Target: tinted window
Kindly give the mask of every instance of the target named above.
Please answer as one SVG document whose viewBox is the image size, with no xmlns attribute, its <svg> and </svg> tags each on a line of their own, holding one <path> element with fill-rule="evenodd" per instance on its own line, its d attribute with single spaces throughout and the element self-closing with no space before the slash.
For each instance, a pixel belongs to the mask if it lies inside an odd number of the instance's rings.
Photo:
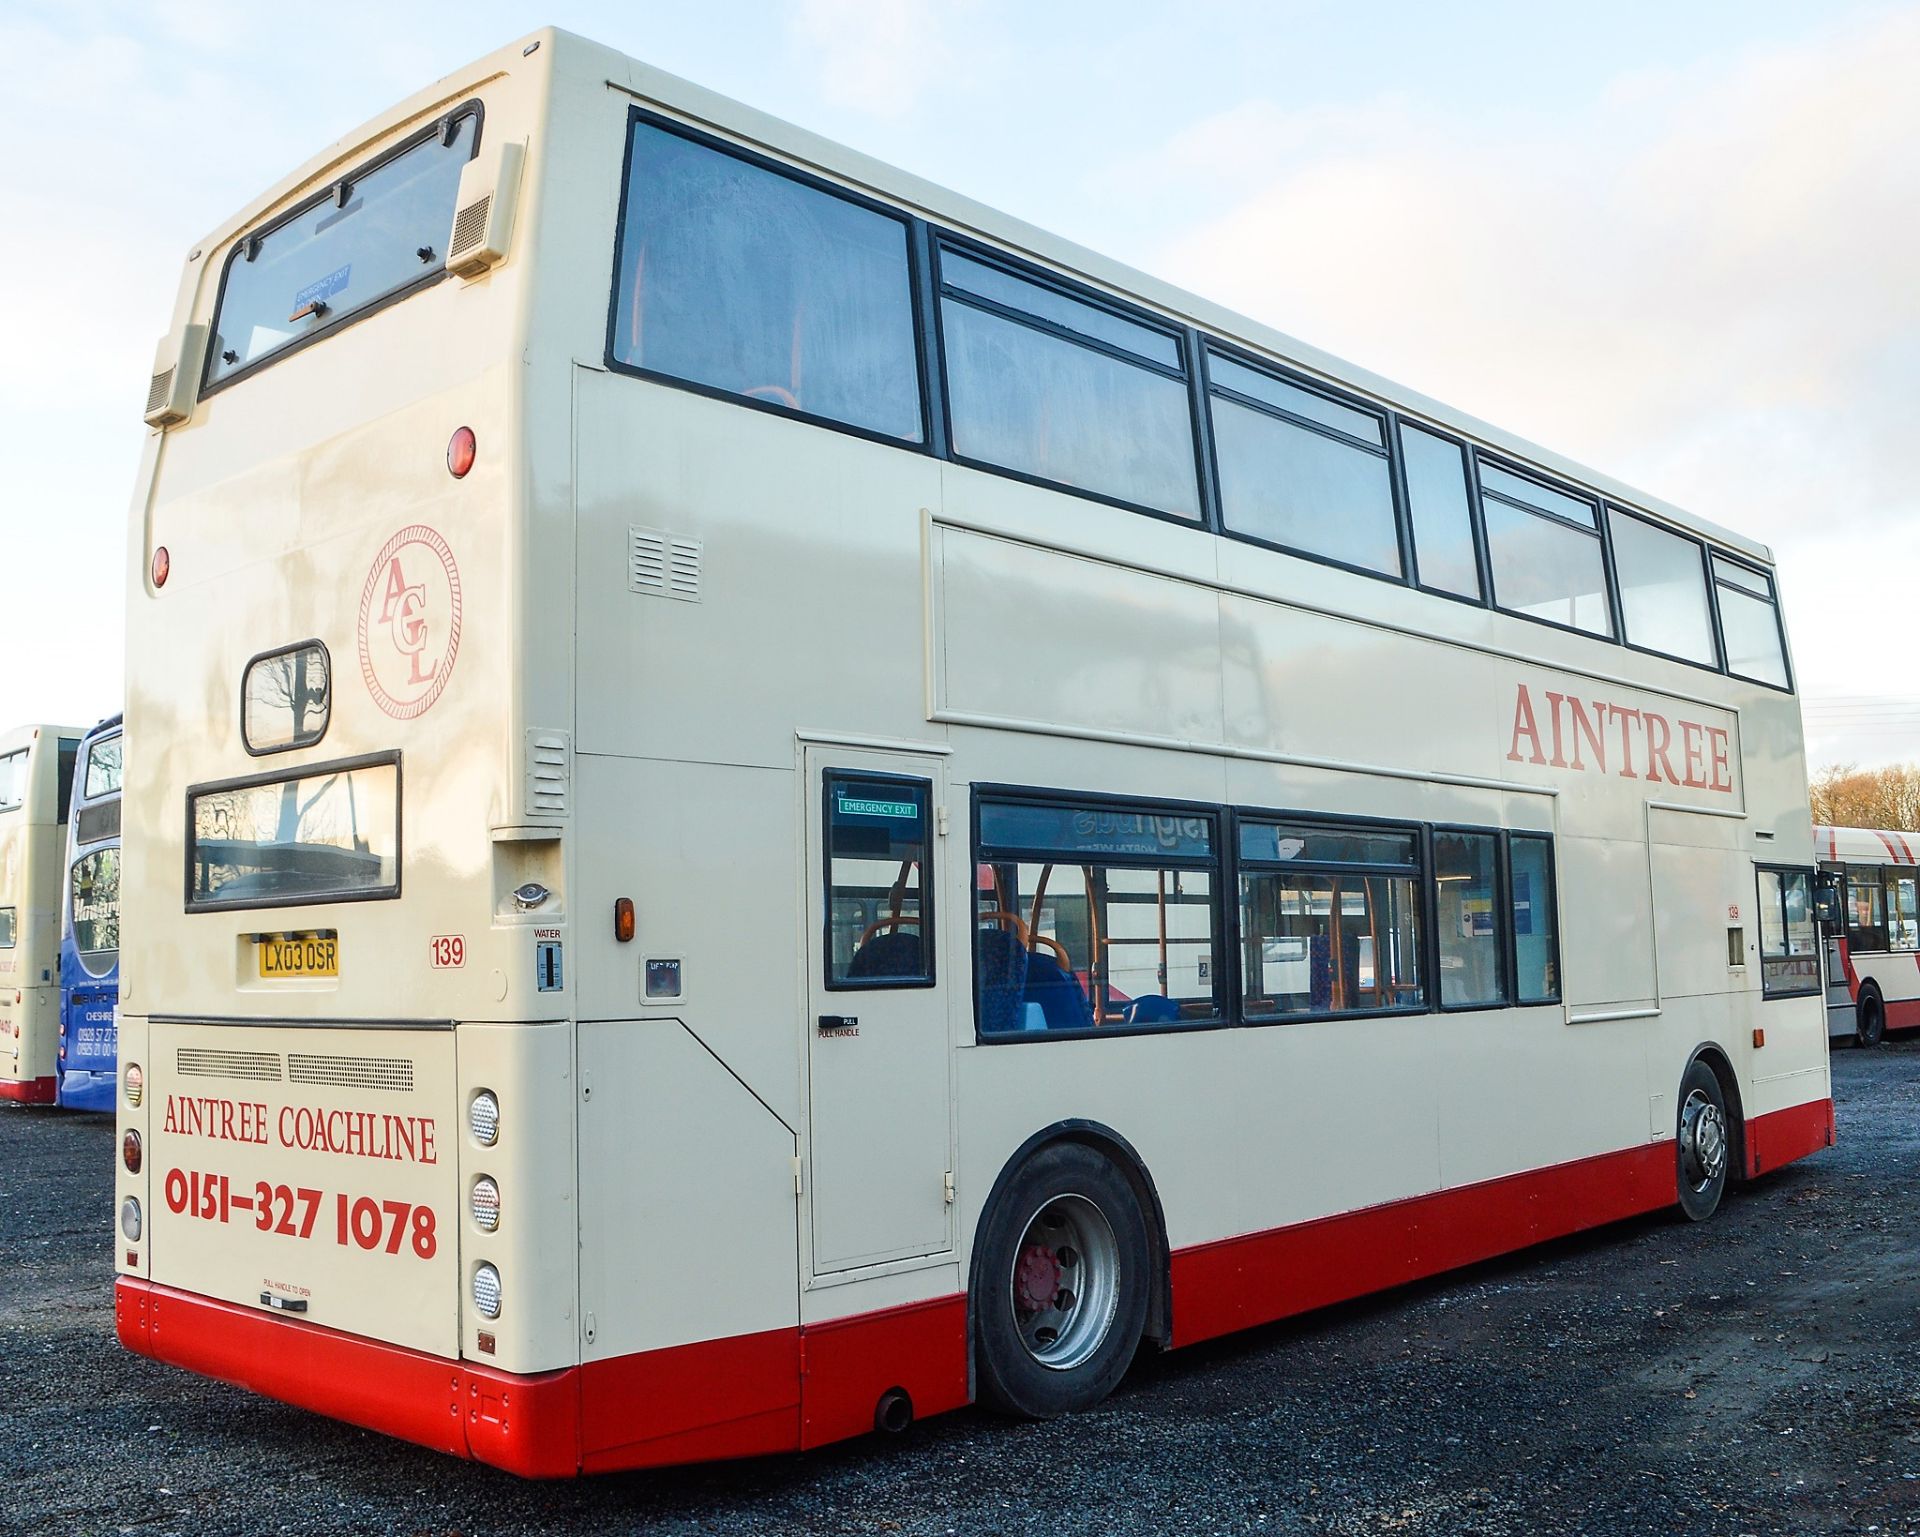
<svg viewBox="0 0 1920 1537">
<path fill-rule="evenodd" d="M 1507 610 L 1603 636 L 1612 635 L 1602 546 L 1596 533 L 1577 529 L 1553 516 L 1543 515 L 1486 495 L 1483 504 L 1496 601 Z"/>
<path fill-rule="evenodd" d="M 615 361 L 898 439 L 919 442 L 923 436 L 906 223 L 687 138 L 636 120 L 631 132 L 624 223 L 620 233 L 611 355 Z"/>
<path fill-rule="evenodd" d="M 73 787 L 80 747 L 80 740 L 76 738 L 62 738 L 58 740 L 57 778 L 57 822 L 64 824 L 69 818 Z"/>
<path fill-rule="evenodd" d="M 1504 1003 L 1506 996 L 1501 964 L 1504 941 L 1497 883 L 1498 838 L 1490 833 L 1436 831 L 1433 842 L 1441 1001 L 1446 1007 Z"/>
<path fill-rule="evenodd" d="M 932 885 L 928 850 L 931 788 L 928 781 L 832 774 L 826 777 L 827 881 L 829 943 L 825 983 L 829 987 L 927 985 L 933 981 Z"/>
<path fill-rule="evenodd" d="M 94 741 L 88 750 L 86 767 L 83 779 L 82 797 L 86 801 L 121 790 L 122 770 L 122 738 L 116 735 Z"/>
<path fill-rule="evenodd" d="M 1474 540 L 1463 450 L 1457 444 L 1402 421 L 1399 431 L 1413 530 L 1418 579 L 1423 586 L 1477 599 L 1482 593 Z"/>
<path fill-rule="evenodd" d="M 1510 838 L 1510 897 L 1515 953 L 1515 997 L 1519 1003 L 1554 1002 L 1560 994 L 1557 972 L 1556 909 L 1551 839 L 1517 834 Z"/>
<path fill-rule="evenodd" d="M 1739 676 L 1783 688 L 1789 686 L 1778 615 L 1769 578 L 1762 573 L 1715 555 L 1712 562 L 1728 671 Z"/>
<path fill-rule="evenodd" d="M 1156 366 L 1173 338 L 1052 290 L 999 273 L 994 302 L 1021 315 L 1017 318 L 980 306 L 965 289 L 946 286 L 941 318 L 954 452 L 960 456 L 1080 490 L 1189 519 L 1200 518 L 1190 403 L 1184 378 Z M 966 262 L 961 280 L 979 267 Z M 953 257 L 942 255 L 943 273 Z"/>
<path fill-rule="evenodd" d="M 1885 873 L 1884 898 L 1889 950 L 1912 951 L 1920 948 L 1920 894 L 1916 890 L 1916 876 L 1888 869 Z"/>
<path fill-rule="evenodd" d="M 324 736 L 330 717 L 330 663 L 325 647 L 315 643 L 260 657 L 249 664 L 243 680 L 243 729 L 246 745 L 254 754 L 314 744 Z"/>
<path fill-rule="evenodd" d="M 217 308 L 206 382 L 212 385 L 306 337 L 330 329 L 385 298 L 442 276 L 447 241 L 451 231 L 461 170 L 476 150 L 481 119 L 470 109 L 384 160 L 350 173 L 319 200 L 278 224 L 242 239 L 229 259 Z"/>
<path fill-rule="evenodd" d="M 1384 453 L 1366 449 L 1344 439 L 1217 396 L 1213 400 L 1213 423 L 1223 519 L 1228 529 L 1274 544 L 1392 576 L 1400 576 L 1401 566 L 1388 460 Z"/>
<path fill-rule="evenodd" d="M 97 972 L 100 959 L 117 953 L 119 942 L 120 879 L 120 851 L 117 847 L 98 850 L 75 860 L 71 876 L 71 918 L 75 949 L 94 963 L 89 969 Z"/>
<path fill-rule="evenodd" d="M 975 867 L 977 1024 L 982 1035 L 1003 1037 L 1131 1026 L 1173 1026 L 1208 1022 L 1220 1018 L 1216 969 L 1221 951 L 1212 816 L 1171 814 L 1120 805 L 1096 807 L 985 802 L 981 805 Z"/>
<path fill-rule="evenodd" d="M 348 769 L 325 769 L 275 782 L 202 790 L 189 797 L 189 845 L 190 905 L 258 906 L 353 897 L 398 896 L 399 879 L 398 767 L 387 763 Z"/>
<path fill-rule="evenodd" d="M 1763 993 L 1769 996 L 1787 996 L 1816 992 L 1820 984 L 1813 912 L 1811 871 L 1761 869 L 1758 873 Z"/>
<path fill-rule="evenodd" d="M 1885 952 L 1889 946 L 1883 901 L 1884 895 L 1880 871 L 1876 868 L 1849 866 L 1846 872 L 1847 921 L 1849 949 L 1857 953 Z M 1763 899 L 1766 893 L 1763 878 Z"/>
<path fill-rule="evenodd" d="M 1183 368 L 1179 341 L 1169 333 L 1137 323 L 1098 306 L 1080 301 L 950 250 L 943 250 L 940 257 L 941 278 L 949 291 L 980 298 L 1107 345 L 1177 372 Z"/>
<path fill-rule="evenodd" d="M 1421 966 L 1422 919 L 1416 841 L 1411 832 L 1247 822 L 1240 824 L 1240 922 L 1242 1002 L 1249 1018 L 1331 1014 L 1420 1006 L 1425 1000 Z M 1381 865 L 1404 866 L 1404 875 L 1380 871 Z"/>
<path fill-rule="evenodd" d="M 1693 541 L 1614 509 L 1610 514 L 1613 551 L 1627 640 L 1635 645 L 1712 666 L 1716 661 L 1700 546 Z"/>
</svg>

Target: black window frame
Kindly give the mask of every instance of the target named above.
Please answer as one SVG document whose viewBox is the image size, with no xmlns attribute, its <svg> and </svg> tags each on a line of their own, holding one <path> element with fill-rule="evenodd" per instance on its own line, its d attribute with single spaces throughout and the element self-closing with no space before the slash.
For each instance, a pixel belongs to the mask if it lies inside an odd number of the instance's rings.
<svg viewBox="0 0 1920 1537">
<path fill-rule="evenodd" d="M 1235 1028 L 1238 1018 L 1234 1002 L 1238 968 L 1229 954 L 1221 961 L 1229 933 L 1224 893 L 1232 858 L 1222 843 L 1228 808 L 1212 803 L 982 782 L 972 787 L 970 811 L 968 941 L 973 1037 L 975 1044 L 990 1046 L 1060 1042 L 1157 1034 L 1179 1034 Z M 989 850 L 1004 862 L 1061 864 L 1074 860 L 1073 852 L 981 843 L 981 811 L 987 803 L 1085 808 L 1206 818 L 1211 826 L 1211 860 L 1182 855 L 1088 856 L 1084 860 L 1114 867 L 1157 870 L 1175 867 L 1207 871 L 1211 879 L 1211 932 L 1215 946 L 1211 985 L 1214 1013 L 1212 1018 L 1145 1023 L 1116 1023 L 1080 1029 L 986 1032 L 980 1028 L 981 1014 L 977 882 L 980 865 L 996 863 Z"/>
<path fill-rule="evenodd" d="M 1508 893 L 1506 907 L 1511 994 L 1510 1006 L 1518 1008 L 1558 1007 L 1564 1003 L 1564 983 L 1560 917 L 1558 898 L 1559 888 L 1557 839 L 1554 834 L 1531 829 L 1509 828 L 1502 831 L 1502 856 Z M 1551 973 L 1555 982 L 1551 996 L 1525 999 L 1519 995 L 1518 931 L 1514 923 L 1513 900 L 1514 873 L 1513 864 L 1513 845 L 1526 839 L 1542 843 L 1546 849 L 1546 908 L 1552 919 Z M 1534 896 L 1531 900 L 1537 911 L 1541 900 Z"/>
<path fill-rule="evenodd" d="M 930 356 L 922 221 L 896 207 L 761 152 L 633 104 L 628 110 L 622 149 L 619 194 L 611 253 L 603 359 L 607 370 L 748 408 L 781 419 L 817 426 L 890 447 L 927 456 L 936 456 L 929 380 L 934 371 Z M 631 183 L 635 125 L 643 124 L 897 223 L 903 228 L 919 402 L 920 440 L 907 440 L 856 424 L 623 361 L 615 353 L 620 283 Z"/>
<path fill-rule="evenodd" d="M 1668 523 L 1603 498 L 1601 502 L 1602 516 L 1610 523 L 1615 516 L 1628 519 L 1692 544 L 1700 561 L 1710 640 L 1714 659 L 1705 662 L 1634 642 L 1628 632 L 1624 597 L 1616 565 L 1612 571 L 1612 579 L 1620 614 L 1620 644 L 1632 651 L 1721 675 L 1727 675 L 1725 646 L 1721 628 L 1711 557 L 1716 551 L 1702 538 Z M 1612 565 L 1612 541 L 1609 527 L 1609 560 Z"/>
<path fill-rule="evenodd" d="M 938 985 L 937 958 L 937 887 L 935 786 L 930 776 L 824 766 L 821 772 L 821 892 L 823 904 L 821 938 L 821 985 L 826 992 L 902 991 L 931 989 Z M 925 964 L 925 977 L 833 979 L 833 786 L 842 780 L 896 784 L 922 790 L 924 852 L 917 895 Z"/>
<path fill-rule="evenodd" d="M 1433 1012 L 1455 1014 L 1552 1005 L 1520 1004 L 1515 996 L 1515 965 L 1511 904 L 1511 873 L 1507 842 L 1508 829 L 1472 823 L 1438 822 L 1427 825 L 1427 879 L 1425 895 L 1429 907 L 1433 970 Z M 1440 836 L 1450 834 L 1490 837 L 1494 844 L 1494 881 L 1493 916 L 1498 926 L 1496 956 L 1501 994 L 1497 1000 L 1445 1003 L 1444 982 L 1439 963 L 1440 940 L 1438 874 L 1433 845 Z"/>
<path fill-rule="evenodd" d="M 1383 407 L 1354 397 L 1220 339 L 1204 336 L 1198 353 L 1209 428 L 1207 469 L 1219 508 L 1219 536 L 1401 587 L 1413 586 L 1408 508 L 1396 438 L 1395 414 Z M 1389 573 L 1227 526 L 1211 403 L 1215 397 L 1384 460 L 1400 570 Z M 1376 447 L 1328 425 L 1213 381 L 1210 361 L 1214 355 L 1250 371 L 1262 374 L 1285 386 L 1375 419 L 1381 427 L 1381 446 Z"/>
<path fill-rule="evenodd" d="M 1916 895 L 1920 897 L 1920 870 L 1913 865 L 1890 864 L 1880 866 L 1881 905 L 1886 938 L 1885 954 L 1908 955 L 1920 953 L 1920 944 L 1896 946 L 1894 942 L 1894 910 L 1891 894 L 1894 883 L 1902 879 L 1916 882 Z"/>
<path fill-rule="evenodd" d="M 1437 978 L 1434 968 L 1435 908 L 1430 892 L 1430 846 L 1426 824 L 1413 820 L 1234 806 L 1223 808 L 1229 825 L 1232 899 L 1228 904 L 1233 1016 L 1235 1024 L 1249 1029 L 1313 1022 L 1412 1016 L 1436 1012 Z M 1246 1008 L 1240 892 L 1240 878 L 1249 869 L 1257 873 L 1280 873 L 1297 870 L 1312 874 L 1351 874 L 1412 880 L 1418 907 L 1417 951 L 1422 998 L 1420 1003 L 1358 1009 L 1252 1014 Z M 1245 822 L 1260 825 L 1301 825 L 1368 833 L 1381 832 L 1412 837 L 1414 861 L 1412 867 L 1368 862 L 1246 860 L 1241 853 L 1240 830 Z"/>
<path fill-rule="evenodd" d="M 249 658 L 243 668 L 239 698 L 241 744 L 249 757 L 260 758 L 319 745 L 330 727 L 336 675 L 329 648 L 316 637 L 262 651 Z M 309 736 L 266 747 L 255 747 L 250 738 L 247 719 L 248 681 L 254 668 L 262 663 L 310 649 L 318 650 L 325 664 L 327 679 L 326 711 L 318 731 Z"/>
<path fill-rule="evenodd" d="M 1794 671 L 1785 631 L 1783 611 L 1773 571 L 1723 548 L 1714 546 L 1709 549 L 1708 571 L 1716 637 L 1720 642 L 1723 674 L 1730 678 L 1790 695 L 1795 693 Z M 1772 609 L 1782 668 L 1786 682 L 1782 685 L 1734 671 L 1724 640 L 1724 628 L 1720 615 L 1719 592 L 1723 585 L 1748 598 L 1768 603 Z M 1724 579 L 1712 565 L 1715 558 L 1761 579 L 1768 589 L 1765 597 Z"/>
<path fill-rule="evenodd" d="M 217 381 L 210 378 L 216 354 L 219 320 L 232 268 L 250 246 L 262 240 L 336 196 L 343 185 L 349 186 L 446 131 L 457 120 L 470 115 L 476 120 L 468 164 L 478 155 L 485 131 L 485 106 L 480 97 L 472 97 L 447 111 L 395 145 L 337 177 L 286 212 L 237 236 L 227 254 L 208 321 L 208 341 L 196 398 L 202 401 L 327 337 L 435 285 L 450 276 L 443 261 L 430 264 L 418 278 L 365 305 L 325 318 L 293 341 L 235 368 Z"/>
<path fill-rule="evenodd" d="M 1479 447 L 1474 452 L 1475 517 L 1485 544 L 1488 564 L 1486 574 L 1490 606 L 1504 615 L 1596 641 L 1617 645 L 1622 644 L 1623 628 L 1611 542 L 1601 498 L 1555 478 L 1547 473 Z M 1488 498 L 1555 526 L 1595 539 L 1599 546 L 1604 600 L 1611 632 L 1600 633 L 1506 606 L 1500 599 L 1497 567 L 1492 554 L 1492 537 L 1486 526 L 1485 503 Z M 1528 504 L 1497 489 L 1488 489 L 1479 470 L 1486 465 L 1592 508 L 1594 525 L 1586 528 L 1568 518 Z"/>
<path fill-rule="evenodd" d="M 405 865 L 405 781 L 402 755 L 397 749 L 306 765 L 283 765 L 276 770 L 189 785 L 184 792 L 183 889 L 185 913 L 224 913 L 306 906 L 316 907 L 347 903 L 399 900 L 403 894 Z M 195 859 L 194 804 L 196 797 L 208 793 L 245 789 L 379 766 L 392 766 L 395 775 L 394 878 L 392 885 L 337 894 L 305 893 L 243 901 L 195 900 L 193 881 Z"/>
<path fill-rule="evenodd" d="M 1490 554 L 1481 510 L 1475 446 L 1468 440 L 1429 421 L 1398 411 L 1390 411 L 1392 452 L 1396 497 L 1403 510 L 1404 537 L 1409 585 L 1420 592 L 1480 610 L 1492 610 Z M 1467 517 L 1479 590 L 1477 595 L 1462 594 L 1428 584 L 1419 577 L 1418 540 L 1414 522 L 1411 484 L 1406 474 L 1406 458 L 1401 432 L 1409 427 L 1453 446 L 1462 459 L 1462 483 L 1467 502 Z"/>
<path fill-rule="evenodd" d="M 935 225 L 929 225 L 932 354 L 935 360 L 945 458 L 957 465 L 1143 515 L 1181 527 L 1218 533 L 1217 483 L 1211 475 L 1211 425 L 1199 403 L 1195 377 L 1196 333 L 1156 314 Z M 954 447 L 951 391 L 946 372 L 946 345 L 943 310 L 949 300 L 1184 385 L 1193 458 L 1196 514 L 1192 517 L 962 454 Z M 1174 340 L 1182 365 L 1176 370 L 1111 343 L 948 284 L 941 273 L 940 255 L 945 250 L 1024 282 Z"/>
<path fill-rule="evenodd" d="M 1869 955 L 1888 954 L 1887 942 L 1890 937 L 1886 920 L 1883 865 L 1843 862 L 1841 869 L 1842 891 L 1842 927 L 1849 951 Z M 1853 920 L 1852 894 L 1856 886 L 1873 891 L 1882 917 L 1877 925 L 1858 926 Z M 1878 944 L 1864 944 L 1855 936 L 1875 930 L 1880 931 L 1881 939 Z M 1873 875 L 1870 881 L 1865 878 L 1868 871 Z"/>
<path fill-rule="evenodd" d="M 1763 1001 L 1818 996 L 1825 990 L 1821 975 L 1819 922 L 1814 902 L 1814 883 L 1817 872 L 1813 866 L 1755 862 L 1756 930 L 1760 979 Z M 1762 876 L 1769 873 L 1781 876 L 1800 876 L 1807 880 L 1808 913 L 1814 929 L 1814 948 L 1807 958 L 1812 961 L 1813 977 L 1807 984 L 1790 988 L 1777 988 L 1768 983 L 1767 961 L 1799 959 L 1787 952 L 1771 957 L 1767 954 Z M 1783 939 L 1790 945 L 1785 879 L 1782 879 L 1779 917 Z"/>
<path fill-rule="evenodd" d="M 18 928 L 17 907 L 10 905 L 0 907 L 0 916 L 4 916 L 7 921 L 4 927 L 0 927 L 0 949 L 9 950 L 17 948 L 17 932 Z"/>
</svg>

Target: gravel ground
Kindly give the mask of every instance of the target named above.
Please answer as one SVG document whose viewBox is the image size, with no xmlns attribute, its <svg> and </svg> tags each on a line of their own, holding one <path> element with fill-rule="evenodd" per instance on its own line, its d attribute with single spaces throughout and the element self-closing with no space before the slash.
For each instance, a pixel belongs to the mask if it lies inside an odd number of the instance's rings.
<svg viewBox="0 0 1920 1537">
<path fill-rule="evenodd" d="M 112 1339 L 109 1266 L 111 1120 L 0 1106 L 0 1527 L 67 1533 L 756 1533 L 1618 1533 L 1920 1533 L 1920 1206 L 1909 1183 L 1920 1147 L 1920 1041 L 1834 1058 L 1841 1145 L 1738 1192 L 1706 1226 L 1648 1217 L 1315 1316 L 1143 1363 L 1100 1411 L 1044 1426 L 1013 1425 L 972 1410 L 929 1422 L 886 1444 L 870 1439 L 800 1457 L 537 1486 L 288 1409 L 122 1352 Z"/>
</svg>

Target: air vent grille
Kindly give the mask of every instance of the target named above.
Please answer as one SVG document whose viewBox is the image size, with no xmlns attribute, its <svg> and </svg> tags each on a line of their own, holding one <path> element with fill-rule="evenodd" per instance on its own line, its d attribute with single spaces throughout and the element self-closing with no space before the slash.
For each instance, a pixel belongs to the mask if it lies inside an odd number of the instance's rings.
<svg viewBox="0 0 1920 1537">
<path fill-rule="evenodd" d="M 703 549 L 701 542 L 677 537 L 660 530 L 630 527 L 629 587 L 631 591 L 690 601 L 700 601 Z"/>
<path fill-rule="evenodd" d="M 175 369 L 170 367 L 152 376 L 145 409 L 145 414 L 152 414 L 158 411 L 171 400 Z"/>
<path fill-rule="evenodd" d="M 528 810 L 536 816 L 563 817 L 568 814 L 570 769 L 568 736 L 564 733 L 538 730 L 528 732 L 527 772 L 528 776 Z"/>
<path fill-rule="evenodd" d="M 281 1062 L 278 1053 L 257 1052 L 211 1048 L 179 1047 L 176 1052 L 176 1072 L 183 1077 L 225 1078 L 277 1083 L 281 1078 Z"/>
<path fill-rule="evenodd" d="M 457 213 L 453 228 L 448 256 L 451 262 L 479 245 L 485 235 L 493 197 L 489 193 L 460 209 Z"/>
<path fill-rule="evenodd" d="M 410 1092 L 414 1089 L 414 1066 L 410 1060 L 289 1053 L 287 1060 L 288 1081 L 303 1084 Z"/>
</svg>

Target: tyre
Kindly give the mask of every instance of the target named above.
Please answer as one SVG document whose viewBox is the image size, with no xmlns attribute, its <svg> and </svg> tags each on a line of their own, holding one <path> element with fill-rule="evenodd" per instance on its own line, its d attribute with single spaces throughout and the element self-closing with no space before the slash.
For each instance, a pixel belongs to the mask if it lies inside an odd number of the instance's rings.
<svg viewBox="0 0 1920 1537">
<path fill-rule="evenodd" d="M 998 1195 L 982 1226 L 974 1268 L 976 1386 L 981 1401 L 1018 1418 L 1045 1419 L 1091 1407 L 1105 1398 L 1125 1373 L 1143 1336 L 1151 1282 L 1151 1249 L 1145 1220 L 1128 1181 L 1107 1158 L 1084 1144 L 1061 1142 L 1042 1148 L 1019 1169 Z"/>
<path fill-rule="evenodd" d="M 1678 1201 L 1688 1219 L 1698 1222 L 1710 1218 L 1719 1206 L 1727 1184 L 1731 1147 L 1727 1106 L 1717 1075 L 1701 1060 L 1690 1064 L 1680 1086 L 1676 1147 Z"/>
<path fill-rule="evenodd" d="M 1855 1039 L 1858 1046 L 1871 1047 L 1879 1045 L 1884 1037 L 1886 1017 L 1884 1003 L 1876 987 L 1870 984 L 1862 988 L 1856 1006 L 1856 1022 Z"/>
</svg>

